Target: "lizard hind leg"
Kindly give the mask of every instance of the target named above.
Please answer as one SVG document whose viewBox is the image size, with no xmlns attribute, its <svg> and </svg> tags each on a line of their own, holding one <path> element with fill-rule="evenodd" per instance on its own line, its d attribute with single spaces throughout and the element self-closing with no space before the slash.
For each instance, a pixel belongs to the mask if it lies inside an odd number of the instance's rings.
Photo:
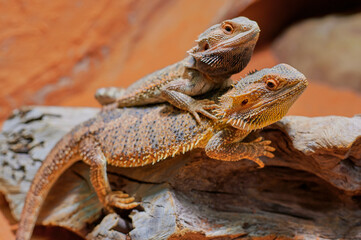
<svg viewBox="0 0 361 240">
<path fill-rule="evenodd" d="M 112 191 L 109 183 L 106 170 L 107 170 L 107 163 L 106 158 L 101 150 L 99 146 L 94 140 L 86 139 L 81 143 L 80 148 L 80 152 L 84 162 L 90 165 L 90 179 L 93 187 L 98 197 L 99 201 L 103 204 L 107 211 L 112 212 L 114 211 L 114 208 L 125 209 L 130 209 L 134 208 L 140 204 L 134 201 L 134 197 L 131 197 L 127 194 L 121 191 Z"/>
</svg>

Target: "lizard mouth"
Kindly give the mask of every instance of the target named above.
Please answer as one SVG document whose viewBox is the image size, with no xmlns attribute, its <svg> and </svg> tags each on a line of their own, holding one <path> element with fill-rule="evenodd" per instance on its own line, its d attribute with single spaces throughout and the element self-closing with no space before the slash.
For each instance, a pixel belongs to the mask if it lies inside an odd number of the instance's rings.
<svg viewBox="0 0 361 240">
<path fill-rule="evenodd" d="M 254 39 L 258 39 L 258 36 L 260 32 L 260 29 L 258 28 L 254 28 L 249 30 L 248 30 L 245 34 L 240 37 L 238 36 L 236 36 L 226 41 L 220 43 L 208 49 L 210 51 L 215 50 L 221 48 L 227 48 L 245 44 L 246 43 Z"/>
</svg>

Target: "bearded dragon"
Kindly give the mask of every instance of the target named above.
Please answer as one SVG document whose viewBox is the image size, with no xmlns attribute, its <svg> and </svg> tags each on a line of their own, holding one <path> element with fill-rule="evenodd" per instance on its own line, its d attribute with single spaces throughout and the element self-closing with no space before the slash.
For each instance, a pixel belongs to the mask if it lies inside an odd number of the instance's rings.
<svg viewBox="0 0 361 240">
<path fill-rule="evenodd" d="M 199 36 L 197 41 L 197 46 L 188 51 L 189 56 L 179 62 L 157 71 L 140 79 L 129 87 L 121 95 L 119 89 L 115 88 L 105 88 L 98 90 L 95 96 L 100 103 L 104 105 L 113 103 L 110 108 L 138 106 L 153 103 L 168 102 L 181 109 L 186 110 L 193 114 L 196 120 L 200 123 L 201 121 L 198 112 L 212 119 L 217 119 L 205 109 L 212 109 L 213 101 L 198 101 L 190 97 L 205 93 L 212 90 L 227 87 L 233 83 L 230 76 L 243 70 L 248 63 L 251 57 L 259 35 L 260 30 L 256 22 L 252 21 L 245 17 L 239 17 L 230 20 L 226 20 L 219 24 L 212 26 Z"/>
<path fill-rule="evenodd" d="M 199 125 L 189 112 L 180 110 L 166 103 L 155 105 L 101 111 L 97 116 L 79 125 L 61 139 L 51 151 L 36 174 L 26 198 L 17 234 L 16 240 L 29 240 L 38 215 L 45 198 L 52 186 L 61 174 L 75 162 L 81 160 L 90 166 L 90 177 L 92 185 L 100 201 L 107 210 L 111 211 L 115 208 L 128 209 L 136 207 L 138 203 L 131 197 L 121 191 L 112 191 L 107 176 L 107 164 L 120 167 L 138 167 L 158 162 L 167 158 L 199 148 L 204 149 L 207 155 L 212 158 L 224 161 L 238 161 L 242 159 L 249 159 L 257 163 L 260 168 L 265 164 L 260 160 L 260 156 L 273 157 L 274 148 L 270 146 L 270 141 L 258 138 L 250 142 L 241 142 L 251 131 L 262 128 L 279 120 L 283 117 L 294 102 L 307 86 L 307 81 L 305 76 L 289 65 L 281 64 L 272 68 L 259 71 L 247 76 L 232 87 L 220 97 L 215 96 L 210 99 L 217 102 L 217 108 L 213 111 L 220 120 L 214 121 L 208 118 L 202 117 Z"/>
</svg>

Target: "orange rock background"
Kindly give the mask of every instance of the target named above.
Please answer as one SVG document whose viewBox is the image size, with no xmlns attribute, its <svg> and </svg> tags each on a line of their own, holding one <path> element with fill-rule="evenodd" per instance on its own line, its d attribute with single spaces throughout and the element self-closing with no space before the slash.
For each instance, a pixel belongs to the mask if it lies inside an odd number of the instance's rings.
<svg viewBox="0 0 361 240">
<path fill-rule="evenodd" d="M 297 1 L 276 0 L 272 1 L 232 0 L 151 0 L 94 1 L 96 0 L 58 1 L 33 0 L 35 1 L 0 1 L 0 125 L 10 115 L 12 110 L 23 105 L 99 106 L 93 96 L 97 88 L 109 86 L 118 86 L 125 87 L 145 75 L 180 60 L 186 55 L 186 51 L 192 47 L 197 36 L 209 26 L 224 19 L 243 15 L 257 21 L 261 28 L 260 40 L 250 64 L 236 79 L 253 69 L 259 69 L 272 66 L 279 63 L 270 47 L 274 38 L 293 22 L 304 18 L 326 14 L 334 11 L 351 10 L 354 6 L 348 0 L 341 3 L 337 1 Z M 331 115 L 339 115 L 350 116 L 361 113 L 361 95 L 349 89 L 336 88 L 311 78 L 309 88 L 292 108 L 289 114 L 310 116 Z M 9 217 L 0 214 L 0 239 L 13 239 L 12 231 L 16 228 L 15 222 L 11 221 L 12 228 L 6 222 Z M 1 201 L 2 208 L 6 208 L 6 204 Z"/>
</svg>

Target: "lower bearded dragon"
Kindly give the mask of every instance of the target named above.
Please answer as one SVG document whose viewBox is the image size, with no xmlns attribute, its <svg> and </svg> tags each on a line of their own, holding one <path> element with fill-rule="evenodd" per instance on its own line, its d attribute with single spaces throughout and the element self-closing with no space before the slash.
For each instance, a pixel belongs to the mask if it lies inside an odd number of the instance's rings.
<svg viewBox="0 0 361 240">
<path fill-rule="evenodd" d="M 189 112 L 183 111 L 168 104 L 161 104 L 148 106 L 106 110 L 101 111 L 97 116 L 79 125 L 61 139 L 48 155 L 37 172 L 27 195 L 16 237 L 17 240 L 29 240 L 31 236 L 36 220 L 44 200 L 52 186 L 61 174 L 74 163 L 81 160 L 90 166 L 90 177 L 92 185 L 100 201 L 109 212 L 115 208 L 130 209 L 138 205 L 134 198 L 121 191 L 112 191 L 107 176 L 107 164 L 122 167 L 138 167 L 157 162 L 192 150 L 196 148 L 202 148 L 209 157 L 224 161 L 238 161 L 242 159 L 248 159 L 253 161 L 260 167 L 265 167 L 260 156 L 273 157 L 274 148 L 270 146 L 270 141 L 258 138 L 250 142 L 243 142 L 244 138 L 254 130 L 260 129 L 281 119 L 305 89 L 307 85 L 307 81 L 304 75 L 289 65 L 280 64 L 272 68 L 263 70 L 250 74 L 236 84 L 220 97 L 216 96 L 209 98 L 217 103 L 217 108 L 213 111 L 218 118 L 217 122 L 202 116 L 200 125 Z"/>
</svg>

